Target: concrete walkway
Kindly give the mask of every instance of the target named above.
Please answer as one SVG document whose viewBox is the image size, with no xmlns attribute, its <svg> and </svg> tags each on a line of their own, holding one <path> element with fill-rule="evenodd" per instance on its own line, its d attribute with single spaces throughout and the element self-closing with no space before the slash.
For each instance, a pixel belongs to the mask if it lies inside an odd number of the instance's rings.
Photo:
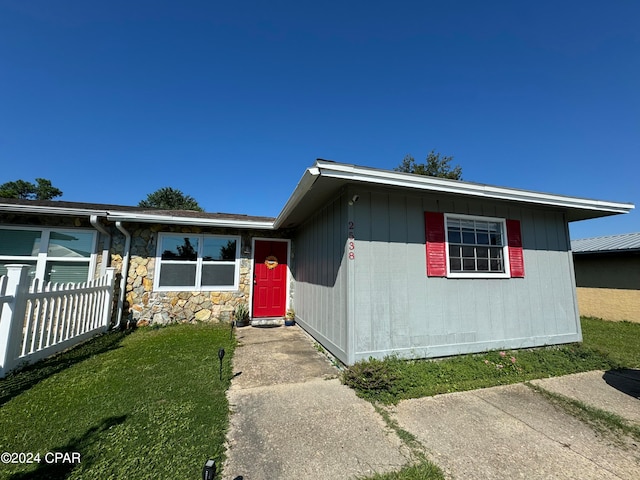
<svg viewBox="0 0 640 480">
<path fill-rule="evenodd" d="M 234 371 L 237 375 L 228 394 L 232 410 L 224 475 L 227 480 L 292 479 L 350 479 L 398 469 L 411 461 L 411 456 L 394 432 L 390 431 L 369 403 L 358 398 L 336 378 L 338 371 L 314 347 L 312 340 L 297 327 L 260 328 L 246 327 L 238 330 L 239 345 L 234 356 Z M 428 457 L 443 469 L 447 478 L 464 479 L 522 478 L 533 479 L 640 479 L 640 449 L 636 441 L 596 433 L 592 428 L 556 407 L 529 387 L 518 384 L 404 401 L 388 409 L 394 419 L 421 442 Z M 532 382 L 546 389 L 618 414 L 640 426 L 640 371 L 619 372 L 592 372 Z"/>
<path fill-rule="evenodd" d="M 240 480 L 333 479 L 351 478 L 398 469 L 408 462 L 407 453 L 394 432 L 389 431 L 370 403 L 359 398 L 337 379 L 339 372 L 326 357 L 315 349 L 312 341 L 298 326 L 270 328 L 246 327 L 237 330 L 240 347 L 236 349 L 234 359 L 234 372 L 236 376 L 228 393 L 231 408 L 230 429 L 227 437 L 228 449 L 223 478 Z"/>
</svg>

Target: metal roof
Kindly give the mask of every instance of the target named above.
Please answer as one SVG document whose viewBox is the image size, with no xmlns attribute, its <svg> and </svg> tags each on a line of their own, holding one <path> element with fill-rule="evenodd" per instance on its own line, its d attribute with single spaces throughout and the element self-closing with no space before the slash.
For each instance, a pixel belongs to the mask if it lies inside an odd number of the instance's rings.
<svg viewBox="0 0 640 480">
<path fill-rule="evenodd" d="M 571 243 L 573 253 L 602 253 L 617 252 L 640 251 L 640 232 L 616 235 L 596 237 L 574 240 Z"/>
</svg>

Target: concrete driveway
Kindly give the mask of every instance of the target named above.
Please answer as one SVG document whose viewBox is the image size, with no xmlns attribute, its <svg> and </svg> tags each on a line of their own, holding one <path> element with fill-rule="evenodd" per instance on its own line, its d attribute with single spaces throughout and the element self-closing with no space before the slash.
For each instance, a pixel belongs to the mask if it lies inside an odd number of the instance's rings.
<svg viewBox="0 0 640 480">
<path fill-rule="evenodd" d="M 481 480 L 513 478 L 534 479 L 640 479 L 640 451 L 637 444 L 629 439 L 620 439 L 609 435 L 599 434 L 586 424 L 555 406 L 538 393 L 523 384 L 512 385 L 403 401 L 394 409 L 394 415 L 401 427 L 416 435 L 433 461 L 444 470 L 448 478 Z M 593 375 L 566 379 L 565 383 L 586 385 L 601 382 L 602 372 L 597 372 Z"/>
<path fill-rule="evenodd" d="M 314 346 L 313 341 L 297 327 L 260 328 L 246 327 L 238 330 L 239 345 L 234 358 L 235 377 L 228 395 L 232 410 L 224 475 L 227 480 L 290 479 L 350 479 L 395 470 L 412 461 L 409 451 L 368 402 L 360 399 L 337 379 L 338 371 Z M 401 427 L 412 433 L 422 445 L 427 457 L 443 469 L 447 478 L 464 479 L 640 479 L 640 449 L 636 441 L 596 432 L 589 426 L 555 406 L 538 393 L 523 384 L 507 386 L 403 401 L 388 410 Z M 614 378 L 611 373 L 593 372 L 531 382 L 544 388 L 619 414 L 640 426 L 640 374 L 635 370 Z"/>
</svg>

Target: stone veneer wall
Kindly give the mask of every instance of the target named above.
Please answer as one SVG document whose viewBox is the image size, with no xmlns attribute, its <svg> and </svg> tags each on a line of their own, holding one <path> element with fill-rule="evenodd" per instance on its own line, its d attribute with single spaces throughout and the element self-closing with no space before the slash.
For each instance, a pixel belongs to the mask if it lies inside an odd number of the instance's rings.
<svg viewBox="0 0 640 480">
<path fill-rule="evenodd" d="M 269 238 L 289 238 L 287 231 L 275 232 L 264 230 L 246 230 L 139 224 L 124 224 L 125 228 L 131 233 L 132 238 L 130 264 L 128 274 L 123 318 L 123 322 L 131 321 L 141 324 L 165 324 L 179 322 L 212 321 L 229 321 L 236 306 L 240 303 L 249 301 L 251 286 L 251 254 L 242 253 L 251 245 L 252 237 Z M 159 231 L 168 232 L 197 233 L 227 235 L 239 235 L 241 239 L 241 252 L 239 289 L 237 291 L 211 292 L 153 292 L 153 284 L 157 240 Z M 75 228 L 87 228 L 95 231 L 87 218 L 82 217 L 6 214 L 0 214 L 0 224 L 16 226 Z M 125 237 L 112 223 L 103 222 L 104 227 L 111 232 L 110 265 L 116 268 L 113 317 L 114 322 L 117 309 L 124 251 Z M 95 276 L 99 275 L 102 262 L 102 253 L 106 237 L 98 232 L 97 236 Z"/>
<path fill-rule="evenodd" d="M 251 289 L 251 254 L 243 252 L 250 246 L 253 236 L 263 237 L 274 236 L 272 232 L 264 231 L 246 231 L 158 225 L 125 225 L 132 237 L 130 264 L 127 279 L 124 319 L 140 325 L 203 321 L 230 321 L 236 306 L 241 303 L 249 301 Z M 237 291 L 213 291 L 201 292 L 193 291 L 153 292 L 158 231 L 201 234 L 241 235 L 241 253 L 239 287 Z M 121 235 L 113 235 L 111 265 L 121 270 L 125 238 Z"/>
</svg>

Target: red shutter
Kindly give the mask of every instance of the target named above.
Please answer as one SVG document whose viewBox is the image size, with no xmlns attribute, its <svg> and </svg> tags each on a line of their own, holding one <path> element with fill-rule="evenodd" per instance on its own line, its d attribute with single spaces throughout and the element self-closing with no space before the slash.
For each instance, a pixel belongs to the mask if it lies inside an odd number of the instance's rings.
<svg viewBox="0 0 640 480">
<path fill-rule="evenodd" d="M 522 242 L 520 222 L 519 220 L 508 220 L 506 222 L 508 245 L 508 249 L 510 268 L 510 273 L 511 277 L 520 278 L 524 278 L 524 266 Z"/>
<path fill-rule="evenodd" d="M 425 212 L 426 251 L 427 271 L 427 276 L 442 277 L 446 276 L 447 269 L 446 266 L 446 252 L 445 237 L 444 214 L 435 212 Z"/>
</svg>

